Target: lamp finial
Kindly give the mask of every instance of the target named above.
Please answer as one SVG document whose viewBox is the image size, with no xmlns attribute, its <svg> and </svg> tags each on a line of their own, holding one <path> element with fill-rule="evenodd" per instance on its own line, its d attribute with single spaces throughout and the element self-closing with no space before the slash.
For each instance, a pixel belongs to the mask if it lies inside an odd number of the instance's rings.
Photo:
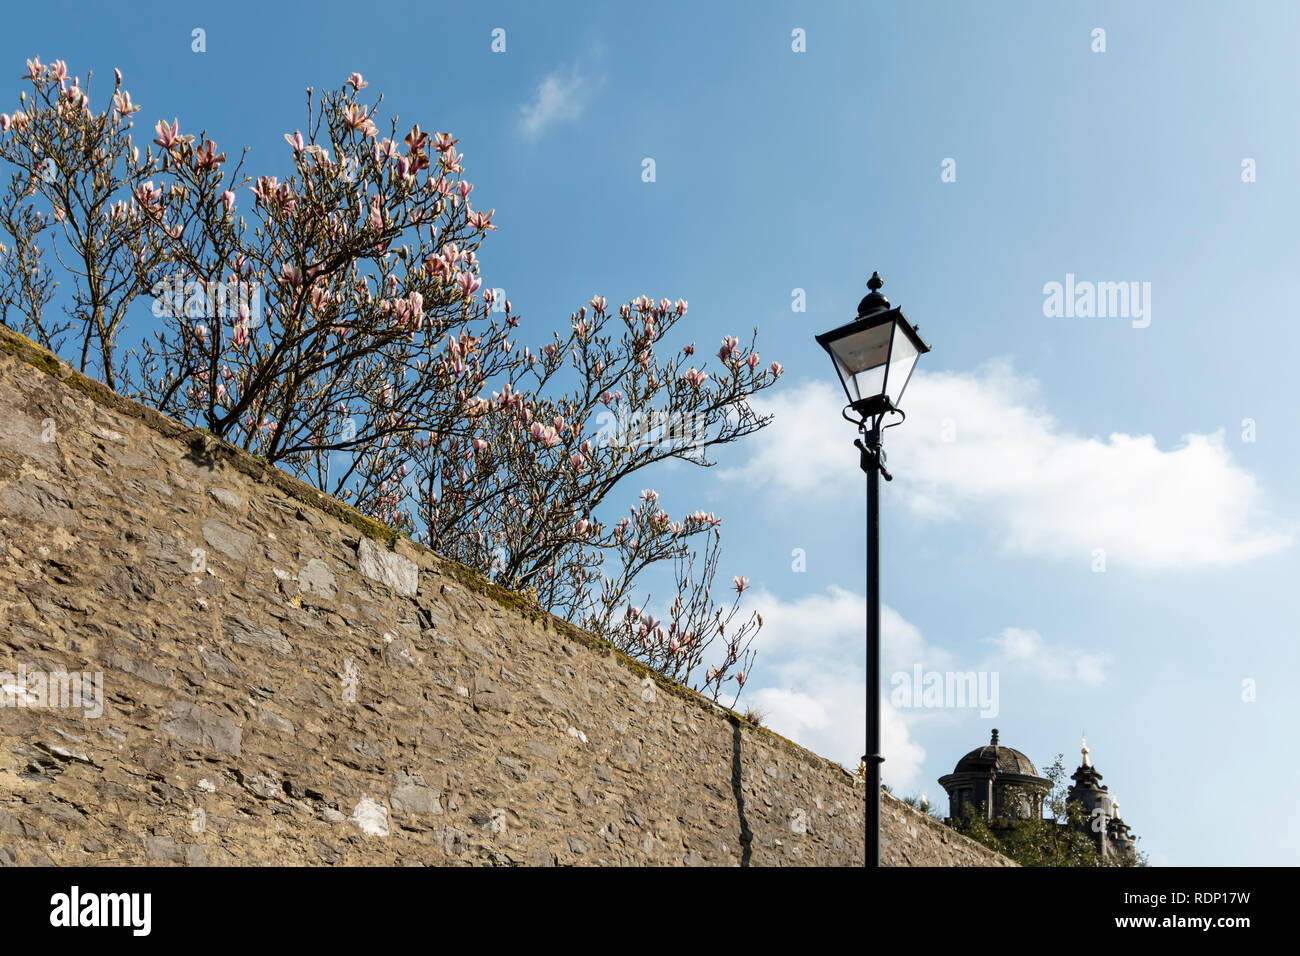
<svg viewBox="0 0 1300 956">
<path fill-rule="evenodd" d="M 889 301 L 879 290 L 884 284 L 877 270 L 873 272 L 867 283 L 869 293 L 860 301 L 858 309 L 858 316 L 861 317 L 889 309 L 890 305 Z"/>
</svg>

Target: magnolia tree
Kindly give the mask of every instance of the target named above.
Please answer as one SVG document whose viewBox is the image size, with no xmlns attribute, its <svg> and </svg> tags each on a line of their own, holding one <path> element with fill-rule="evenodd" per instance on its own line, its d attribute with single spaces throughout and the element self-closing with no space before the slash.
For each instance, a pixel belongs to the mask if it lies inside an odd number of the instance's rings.
<svg viewBox="0 0 1300 956">
<path fill-rule="evenodd" d="M 744 685 L 761 617 L 740 612 L 745 578 L 734 578 L 729 599 L 713 593 L 720 554 L 720 518 L 700 511 L 672 518 L 649 489 L 616 522 L 603 516 L 608 499 L 651 465 L 671 458 L 709 467 L 711 447 L 735 441 L 767 424 L 749 400 L 781 375 L 779 363 L 762 364 L 754 342 L 725 336 L 716 355 L 696 355 L 695 343 L 672 346 L 688 304 L 642 297 L 613 309 L 597 295 L 539 347 L 517 343 L 520 318 L 510 303 L 482 286 L 478 250 L 495 213 L 474 208 L 456 138 L 378 122 L 382 96 L 368 102 L 359 73 L 323 96 L 308 89 L 304 124 L 289 133 L 280 175 L 246 173 L 247 151 L 232 160 L 205 133 L 183 133 L 179 119 L 159 120 L 144 143 L 134 141 L 135 104 L 116 70 L 111 102 L 99 113 L 91 108 L 90 83 L 33 59 L 16 112 L 0 115 L 0 155 L 12 173 L 0 203 L 0 315 L 112 387 L 249 451 L 598 634 L 632 656 L 717 698 Z M 124 352 L 118 340 L 130 308 L 153 314 L 151 331 Z M 644 584 L 658 567 L 672 580 L 673 599 L 654 614 Z M 66 294 L 58 292 L 60 274 L 72 277 Z M 49 307 L 65 298 L 60 318 Z"/>
</svg>

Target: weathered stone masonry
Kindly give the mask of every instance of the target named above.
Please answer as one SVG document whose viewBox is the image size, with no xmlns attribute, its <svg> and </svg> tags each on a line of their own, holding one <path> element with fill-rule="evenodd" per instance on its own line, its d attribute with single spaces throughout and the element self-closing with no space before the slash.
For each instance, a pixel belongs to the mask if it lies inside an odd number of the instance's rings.
<svg viewBox="0 0 1300 956">
<path fill-rule="evenodd" d="M 519 599 L 280 473 L 81 377 L 17 334 L 0 325 L 0 673 L 101 672 L 103 694 L 80 705 L 0 707 L 0 863 L 357 864 L 859 864 L 863 859 L 863 792 L 860 778 L 642 669 L 563 622 L 528 610 Z M 886 800 L 885 857 L 892 864 L 1007 865 L 1007 861 L 890 798 Z"/>
</svg>

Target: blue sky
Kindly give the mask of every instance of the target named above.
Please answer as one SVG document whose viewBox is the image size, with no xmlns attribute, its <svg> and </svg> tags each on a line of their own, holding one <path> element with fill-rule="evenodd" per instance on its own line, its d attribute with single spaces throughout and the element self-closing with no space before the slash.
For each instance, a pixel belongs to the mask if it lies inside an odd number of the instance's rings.
<svg viewBox="0 0 1300 956">
<path fill-rule="evenodd" d="M 723 574 L 747 574 L 768 622 L 747 695 L 774 728 L 845 764 L 862 752 L 863 485 L 828 360 L 811 337 L 850 318 L 872 269 L 932 345 L 904 399 L 908 422 L 887 434 L 895 481 L 883 487 L 886 668 L 998 672 L 1000 711 L 889 709 L 884 777 L 900 791 L 942 795 L 936 780 L 993 728 L 1042 767 L 1061 751 L 1077 766 L 1080 732 L 1154 864 L 1290 864 L 1300 850 L 1285 800 L 1297 788 L 1299 510 L 1293 276 L 1300 249 L 1300 138 L 1293 112 L 1300 11 L 1294 4 L 1025 4 L 489 4 L 133 5 L 130 13 L 57 3 L 11 10 L 0 46 L 12 104 L 27 56 L 96 72 L 97 108 L 118 66 L 146 121 L 180 116 L 183 132 L 205 127 L 224 149 L 251 145 L 251 172 L 284 173 L 284 133 L 302 126 L 304 87 L 335 87 L 357 69 L 403 120 L 459 135 L 477 206 L 498 210 L 482 255 L 486 284 L 504 287 L 538 342 L 592 295 L 688 298 L 687 335 L 705 346 L 758 325 L 762 358 L 784 363 L 783 383 L 767 395 L 777 423 L 706 472 L 680 467 L 646 478 L 674 514 L 703 507 L 725 517 Z M 1044 284 L 1077 280 L 1150 283 L 1150 323 L 1044 315 Z M 192 29 L 206 30 L 206 53 L 191 52 Z M 506 30 L 506 52 L 491 52 L 492 29 Z M 956 160 L 956 182 L 940 181 L 946 158 Z M 641 180 L 644 158 L 655 159 L 656 181 Z M 1255 160 L 1256 182 L 1241 181 L 1245 158 Z M 806 53 L 791 50 L 794 29 L 805 31 Z M 794 289 L 806 292 L 806 312 L 792 311 Z M 1095 28 L 1105 29 L 1106 52 L 1093 52 Z"/>
</svg>

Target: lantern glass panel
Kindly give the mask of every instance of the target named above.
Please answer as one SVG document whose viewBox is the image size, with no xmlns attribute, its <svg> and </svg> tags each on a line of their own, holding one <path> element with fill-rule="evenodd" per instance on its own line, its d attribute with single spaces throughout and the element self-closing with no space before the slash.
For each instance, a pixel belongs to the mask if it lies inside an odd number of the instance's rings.
<svg viewBox="0 0 1300 956">
<path fill-rule="evenodd" d="M 901 327 L 896 325 L 889 360 L 889 368 L 884 389 L 891 403 L 896 406 L 900 403 L 901 397 L 916 363 L 919 353 L 911 339 Z"/>
<path fill-rule="evenodd" d="M 851 401 L 882 394 L 884 390 L 893 326 L 891 322 L 849 333 L 829 343 L 829 348 L 846 391 Z"/>
</svg>

